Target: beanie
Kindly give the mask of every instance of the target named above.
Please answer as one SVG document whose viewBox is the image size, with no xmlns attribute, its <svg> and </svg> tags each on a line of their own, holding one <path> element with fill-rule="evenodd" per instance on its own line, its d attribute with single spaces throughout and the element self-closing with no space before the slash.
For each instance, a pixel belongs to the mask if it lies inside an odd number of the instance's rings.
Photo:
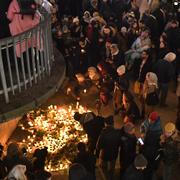
<svg viewBox="0 0 180 180">
<path fill-rule="evenodd" d="M 155 110 L 154 112 L 150 113 L 149 118 L 152 122 L 156 121 L 158 118 L 158 114 Z"/>
<path fill-rule="evenodd" d="M 175 130 L 175 124 L 171 122 L 168 122 L 165 126 L 164 131 L 165 129 L 165 133 L 172 134 Z"/>
<path fill-rule="evenodd" d="M 146 167 L 148 162 L 147 161 L 145 157 L 141 154 L 140 154 L 136 156 L 134 163 L 135 167 L 141 168 Z"/>
<path fill-rule="evenodd" d="M 118 75 L 122 75 L 125 74 L 125 70 L 126 70 L 124 65 L 122 65 L 118 67 L 117 70 Z"/>
<path fill-rule="evenodd" d="M 165 55 L 164 60 L 169 61 L 167 62 L 171 62 L 175 60 L 176 58 L 176 54 L 172 52 L 169 52 L 169 53 Z"/>
</svg>

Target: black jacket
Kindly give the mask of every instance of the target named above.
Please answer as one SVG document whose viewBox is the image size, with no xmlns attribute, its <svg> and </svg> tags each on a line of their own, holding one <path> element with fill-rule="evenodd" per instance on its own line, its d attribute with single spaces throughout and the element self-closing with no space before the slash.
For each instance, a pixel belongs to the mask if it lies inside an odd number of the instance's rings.
<svg viewBox="0 0 180 180">
<path fill-rule="evenodd" d="M 89 173 L 95 174 L 95 170 L 96 158 L 94 155 L 89 153 L 90 152 L 84 151 L 86 152 L 79 152 L 76 157 L 74 161 L 74 163 L 78 163 L 83 165 Z"/>
<path fill-rule="evenodd" d="M 123 75 L 118 77 L 117 82 L 118 85 L 121 91 L 127 91 L 129 88 L 129 79 L 128 79 L 126 74 Z"/>
<path fill-rule="evenodd" d="M 142 60 L 140 58 L 134 65 L 134 75 L 139 82 L 144 83 L 146 76 L 147 72 L 151 72 L 152 70 L 152 63 L 151 59 L 148 59 L 143 66 L 141 72 L 140 71 L 141 64 Z"/>
<path fill-rule="evenodd" d="M 134 124 L 140 117 L 140 113 L 139 109 L 137 105 L 134 101 L 131 101 L 129 104 L 128 108 L 126 109 L 125 110 L 125 115 L 126 115 L 132 119 Z"/>
<path fill-rule="evenodd" d="M 158 82 L 161 83 L 169 83 L 173 76 L 174 72 L 174 71 L 173 67 L 171 63 L 163 59 L 160 59 L 155 65 L 153 69 L 156 74 L 158 78 Z"/>
<path fill-rule="evenodd" d="M 97 140 L 101 132 L 101 131 L 104 127 L 104 119 L 102 117 L 98 116 L 97 116 L 93 113 L 91 112 L 87 112 L 89 113 L 84 113 L 80 120 L 80 122 L 88 136 L 88 138 L 90 138 L 94 140 Z"/>
<path fill-rule="evenodd" d="M 163 159 L 165 164 L 167 165 L 171 165 L 177 161 L 178 157 L 178 152 L 177 147 L 175 141 L 171 138 L 173 137 L 169 137 L 169 139 L 168 137 L 162 145 L 163 151 Z"/>
<path fill-rule="evenodd" d="M 110 126 L 108 126 L 104 128 L 101 133 L 97 143 L 97 150 L 102 152 L 101 157 L 104 161 L 109 161 L 116 160 L 117 156 L 118 156 L 118 152 L 120 143 L 120 130 L 114 129 L 114 127 Z"/>
<path fill-rule="evenodd" d="M 134 160 L 136 155 L 136 151 L 137 139 L 135 135 L 127 134 L 129 133 L 124 132 L 124 128 L 122 128 L 122 132 L 120 140 L 120 147 L 121 145 L 120 152 L 120 156 L 121 168 L 127 168 L 132 164 Z"/>
<path fill-rule="evenodd" d="M 112 55 L 113 65 L 113 67 L 115 70 L 120 66 L 125 64 L 124 57 L 124 53 L 122 52 L 120 52 L 116 55 Z"/>
</svg>

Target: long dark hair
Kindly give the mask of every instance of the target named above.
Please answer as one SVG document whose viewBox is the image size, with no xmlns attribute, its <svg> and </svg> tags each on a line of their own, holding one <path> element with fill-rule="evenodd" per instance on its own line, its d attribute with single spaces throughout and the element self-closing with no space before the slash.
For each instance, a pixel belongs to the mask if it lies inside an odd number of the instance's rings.
<svg viewBox="0 0 180 180">
<path fill-rule="evenodd" d="M 32 19 L 34 19 L 34 15 L 35 15 L 37 9 L 37 5 L 35 1 L 33 0 L 17 0 L 20 10 L 19 14 L 23 15 L 22 16 L 22 20 L 24 16 L 24 15 L 28 15 L 32 16 Z"/>
</svg>

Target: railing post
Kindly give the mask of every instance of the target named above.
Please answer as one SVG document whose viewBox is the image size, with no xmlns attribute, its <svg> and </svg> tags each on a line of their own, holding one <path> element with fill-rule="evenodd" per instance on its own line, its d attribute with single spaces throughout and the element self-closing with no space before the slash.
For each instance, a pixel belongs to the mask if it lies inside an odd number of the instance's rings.
<svg viewBox="0 0 180 180">
<path fill-rule="evenodd" d="M 6 79 L 4 71 L 4 67 L 3 63 L 2 58 L 1 45 L 0 47 L 0 71 L 2 83 L 4 94 L 6 103 L 9 103 L 9 97 L 8 92 Z"/>
</svg>

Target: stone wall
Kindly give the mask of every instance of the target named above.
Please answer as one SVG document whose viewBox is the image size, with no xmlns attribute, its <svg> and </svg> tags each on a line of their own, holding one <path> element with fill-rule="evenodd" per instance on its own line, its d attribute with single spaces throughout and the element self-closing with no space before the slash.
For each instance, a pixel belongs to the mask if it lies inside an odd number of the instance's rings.
<svg viewBox="0 0 180 180">
<path fill-rule="evenodd" d="M 16 118 L 3 123 L 0 123 L 0 143 L 4 145 L 8 140 L 16 128 L 18 123 L 21 118 L 22 117 L 18 117 Z"/>
</svg>

